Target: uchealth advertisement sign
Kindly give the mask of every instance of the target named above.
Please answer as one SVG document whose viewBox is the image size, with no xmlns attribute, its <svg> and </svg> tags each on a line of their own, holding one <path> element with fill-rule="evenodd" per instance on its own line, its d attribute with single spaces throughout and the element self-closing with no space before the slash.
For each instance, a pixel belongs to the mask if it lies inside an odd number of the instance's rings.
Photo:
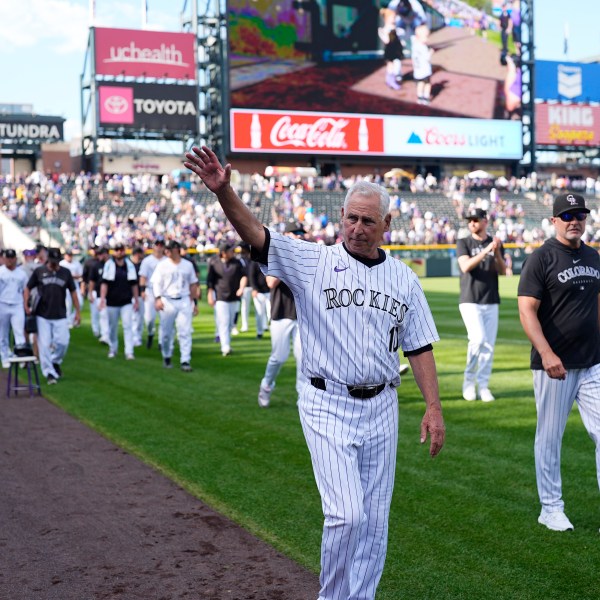
<svg viewBox="0 0 600 600">
<path fill-rule="evenodd" d="M 99 83 L 98 88 L 99 122 L 102 127 L 119 126 L 136 130 L 144 129 L 155 131 L 184 132 L 198 133 L 198 92 L 196 86 L 134 83 Z"/>
<path fill-rule="evenodd" d="M 600 107 L 596 106 L 574 104 L 568 105 L 562 104 L 536 103 L 535 107 L 536 137 L 536 144 L 558 146 L 600 146 Z"/>
<path fill-rule="evenodd" d="M 294 154 L 313 154 L 447 158 L 464 158 L 518 160 L 522 158 L 522 126 L 520 121 L 511 121 L 401 116 L 381 116 L 340 113 L 312 113 L 232 109 L 230 115 L 232 152 L 244 152 Z"/>
<path fill-rule="evenodd" d="M 96 75 L 167 78 L 189 80 L 196 80 L 195 35 L 191 33 L 166 32 L 108 28 L 95 28 L 94 33 L 95 65 Z"/>
</svg>

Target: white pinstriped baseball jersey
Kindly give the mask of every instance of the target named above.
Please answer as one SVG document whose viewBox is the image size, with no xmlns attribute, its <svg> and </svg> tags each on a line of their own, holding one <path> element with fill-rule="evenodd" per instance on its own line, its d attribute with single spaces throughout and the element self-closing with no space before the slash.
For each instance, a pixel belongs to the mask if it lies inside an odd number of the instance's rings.
<svg viewBox="0 0 600 600">
<path fill-rule="evenodd" d="M 399 358 L 396 350 L 413 351 L 439 340 L 434 321 L 416 274 L 405 264 L 388 256 L 383 262 L 373 267 L 369 267 L 352 257 L 341 244 L 327 246 L 291 239 L 280 234 L 271 232 L 268 257 L 267 273 L 285 281 L 294 294 L 302 339 L 302 370 L 305 375 L 352 385 L 369 385 L 387 382 L 397 385 L 399 381 Z M 362 335 L 347 335 L 347 331 L 362 332 Z"/>
</svg>

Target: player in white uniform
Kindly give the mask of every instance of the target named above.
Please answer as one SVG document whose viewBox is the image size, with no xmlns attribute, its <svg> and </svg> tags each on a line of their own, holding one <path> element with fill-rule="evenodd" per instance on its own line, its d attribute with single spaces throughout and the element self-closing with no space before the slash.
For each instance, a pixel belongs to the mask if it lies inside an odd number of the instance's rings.
<svg viewBox="0 0 600 600">
<path fill-rule="evenodd" d="M 387 528 L 396 464 L 398 415 L 399 347 L 408 355 L 415 378 L 425 399 L 426 409 L 421 426 L 421 442 L 431 435 L 430 453 L 434 457 L 441 449 L 445 436 L 432 343 L 439 337 L 417 276 L 403 262 L 388 258 L 378 246 L 391 221 L 388 193 L 378 185 L 361 181 L 348 191 L 342 212 L 343 244 L 328 246 L 290 239 L 278 233 L 269 233 L 250 212 L 230 185 L 231 165 L 223 167 L 210 149 L 194 147 L 186 156 L 185 166 L 195 172 L 215 194 L 237 233 L 253 247 L 253 256 L 267 266 L 268 274 L 283 279 L 294 293 L 302 342 L 302 370 L 310 382 L 302 388 L 299 403 L 301 421 L 311 455 L 325 519 L 322 544 L 319 600 L 373 600 L 383 568 L 387 547 Z"/>
<path fill-rule="evenodd" d="M 176 241 L 171 240 L 167 245 L 167 259 L 158 263 L 150 281 L 155 301 L 155 308 L 159 312 L 162 332 L 162 341 L 161 348 L 163 359 L 163 363 L 166 368 L 171 368 L 175 334 L 177 328 L 177 336 L 180 349 L 180 363 L 181 371 L 191 372 L 192 326 L 192 317 L 198 314 L 197 303 L 199 292 L 198 279 L 192 263 L 181 256 L 181 245 Z"/>
<path fill-rule="evenodd" d="M 80 311 L 83 307 L 83 299 L 81 287 L 83 275 L 83 266 L 78 260 L 74 260 L 72 250 L 67 249 L 64 254 L 63 260 L 59 264 L 70 271 L 76 286 L 76 293 L 79 301 Z M 68 293 L 66 297 L 67 316 L 69 327 L 72 328 L 74 323 L 75 313 L 71 297 Z"/>
<path fill-rule="evenodd" d="M 9 341 L 11 328 L 13 333 L 15 346 L 22 346 L 26 343 L 25 336 L 25 318 L 23 298 L 23 293 L 28 281 L 28 277 L 24 270 L 17 263 L 16 251 L 8 248 L 4 253 L 4 263 L 0 268 L 0 355 L 3 368 L 9 368 L 8 360 L 12 354 Z"/>
<path fill-rule="evenodd" d="M 144 321 L 146 326 L 147 336 L 147 348 L 151 348 L 153 343 L 157 312 L 155 306 L 155 301 L 150 283 L 151 278 L 157 265 L 165 259 L 165 243 L 163 239 L 159 237 L 154 243 L 152 253 L 144 258 L 141 263 L 139 273 L 139 281 L 141 296 L 144 302 Z M 159 323 L 158 337 L 159 347 L 162 343 L 160 324 Z"/>
</svg>

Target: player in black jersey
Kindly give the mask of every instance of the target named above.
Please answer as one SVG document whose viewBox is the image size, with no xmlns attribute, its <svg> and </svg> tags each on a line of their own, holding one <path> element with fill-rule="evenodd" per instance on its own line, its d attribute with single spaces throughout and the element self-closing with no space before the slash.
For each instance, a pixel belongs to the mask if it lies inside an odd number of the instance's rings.
<svg viewBox="0 0 600 600">
<path fill-rule="evenodd" d="M 538 522 L 553 530 L 560 531 L 570 530 L 574 528 L 564 512 L 560 467 L 561 444 L 568 416 L 576 400 L 583 422 L 596 446 L 597 477 L 600 486 L 600 332 L 599 327 L 600 259 L 598 252 L 581 241 L 589 211 L 582 195 L 568 193 L 557 196 L 554 202 L 552 219 L 557 238 L 548 240 L 527 259 L 522 272 L 518 292 L 518 300 L 521 323 L 532 344 L 531 359 L 538 420 L 535 441 L 535 456 L 537 487 L 542 507 Z"/>
</svg>

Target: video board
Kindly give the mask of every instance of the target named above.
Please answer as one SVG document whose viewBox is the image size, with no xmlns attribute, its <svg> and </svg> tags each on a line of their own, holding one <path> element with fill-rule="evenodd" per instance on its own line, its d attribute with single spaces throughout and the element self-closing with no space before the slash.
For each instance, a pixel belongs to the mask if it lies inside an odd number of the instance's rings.
<svg viewBox="0 0 600 600">
<path fill-rule="evenodd" d="M 229 0 L 230 151 L 234 152 L 452 158 L 519 160 L 522 156 L 520 43 L 520 4 L 495 1 L 489 13 L 452 0 L 439 0 L 430 3 L 423 0 Z"/>
</svg>

